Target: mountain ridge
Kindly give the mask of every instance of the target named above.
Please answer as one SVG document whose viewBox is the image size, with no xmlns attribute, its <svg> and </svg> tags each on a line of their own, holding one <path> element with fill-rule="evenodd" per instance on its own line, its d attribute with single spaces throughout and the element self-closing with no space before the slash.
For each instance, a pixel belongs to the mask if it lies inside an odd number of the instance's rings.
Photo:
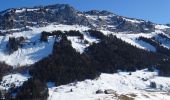
<svg viewBox="0 0 170 100">
<path fill-rule="evenodd" d="M 44 26 L 50 24 L 50 23 L 63 24 L 71 25 L 76 24 L 85 26 L 90 27 L 96 29 L 104 29 L 116 32 L 126 31 L 139 33 L 140 32 L 148 33 L 149 32 L 153 32 L 155 29 L 154 25 L 159 25 L 149 21 L 143 20 L 142 19 L 130 18 L 122 16 L 117 15 L 111 12 L 104 10 L 100 10 L 102 11 L 96 10 L 84 11 L 82 12 L 77 10 L 73 7 L 67 4 L 56 4 L 54 5 L 43 6 L 39 6 L 28 8 L 14 8 L 10 9 L 0 12 L 0 30 L 6 30 L 16 28 L 25 28 L 25 30 L 27 26 Z"/>
<path fill-rule="evenodd" d="M 0 34 L 2 35 L 1 44 L 2 46 L 0 47 L 3 59 L 0 60 L 0 61 L 4 61 L 11 65 L 17 66 L 18 65 L 32 64 L 41 59 L 47 56 L 51 53 L 44 51 L 49 48 L 48 52 L 52 50 L 52 46 L 55 40 L 50 37 L 49 44 L 45 44 L 39 43 L 39 39 L 43 31 L 50 32 L 57 30 L 66 31 L 77 30 L 85 36 L 89 43 L 88 45 L 92 44 L 93 42 L 97 42 L 98 40 L 88 35 L 86 31 L 90 29 L 102 31 L 105 36 L 111 34 L 128 43 L 139 48 L 154 52 L 156 52 L 155 46 L 162 46 L 166 48 L 170 48 L 170 43 L 168 42 L 170 37 L 169 35 L 170 27 L 165 25 L 161 25 L 155 24 L 151 22 L 138 19 L 133 19 L 117 15 L 107 11 L 103 10 L 102 11 L 94 10 L 89 11 L 85 12 L 81 12 L 75 9 L 71 6 L 67 4 L 54 4 L 56 5 L 40 6 L 29 8 L 18 8 L 6 10 L 7 14 L 2 15 L 5 11 L 1 13 L 0 17 L 4 17 L 0 20 L 0 29 L 1 27 Z M 24 45 L 22 49 L 21 46 L 17 47 L 20 50 L 16 50 L 9 55 L 9 59 L 5 53 L 5 51 L 9 49 L 7 45 L 10 39 L 10 37 L 14 37 L 13 41 L 18 41 L 18 38 L 26 38 L 27 40 L 21 45 Z M 72 42 L 72 47 L 78 51 L 82 54 L 87 46 L 81 43 L 78 38 L 69 37 Z M 29 60 L 33 58 L 26 57 L 36 51 L 35 50 L 41 51 L 39 53 L 39 57 L 34 60 Z M 37 43 L 36 47 L 31 46 L 32 43 Z M 17 62 L 12 62 L 13 58 L 18 59 Z M 10 23 L 11 18 L 16 20 L 11 22 Z M 37 55 L 31 55 L 34 59 Z M 28 52 L 27 49 L 33 50 Z M 19 57 L 15 56 L 19 53 Z M 148 41 L 149 38 L 152 41 Z M 21 52 L 25 52 L 22 55 Z M 7 20 L 3 20 L 3 18 L 6 19 Z M 27 47 L 28 48 L 24 48 L 24 46 Z M 46 52 L 44 54 L 41 52 Z M 27 59 L 24 61 L 22 60 Z"/>
</svg>

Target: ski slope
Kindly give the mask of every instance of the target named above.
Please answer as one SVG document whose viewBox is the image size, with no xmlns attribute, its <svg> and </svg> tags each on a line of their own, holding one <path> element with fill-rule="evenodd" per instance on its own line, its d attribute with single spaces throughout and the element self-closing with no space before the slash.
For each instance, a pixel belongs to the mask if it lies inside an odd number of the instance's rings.
<svg viewBox="0 0 170 100">
<path fill-rule="evenodd" d="M 79 30 L 80 32 L 90 29 L 87 27 L 75 25 L 56 25 L 52 24 L 44 27 L 30 27 L 28 28 L 32 30 L 26 31 L 18 32 L 11 34 L 3 36 L 0 36 L 0 54 L 1 58 L 0 61 L 8 64 L 15 67 L 28 65 L 33 64 L 38 61 L 45 57 L 46 57 L 51 53 L 53 49 L 53 45 L 55 41 L 55 38 L 53 37 L 49 37 L 48 42 L 49 43 L 46 43 L 40 42 L 40 38 L 41 32 L 45 31 L 47 32 L 51 32 L 57 30 L 65 31 L 74 30 Z M 18 49 L 18 50 L 12 53 L 13 54 L 8 54 L 6 51 L 6 47 L 9 37 L 20 37 L 22 36 L 28 39 L 27 40 L 23 47 Z M 79 46 L 73 44 L 73 46 L 78 47 L 80 46 L 78 45 Z M 74 41 L 73 43 L 75 43 Z"/>
</svg>

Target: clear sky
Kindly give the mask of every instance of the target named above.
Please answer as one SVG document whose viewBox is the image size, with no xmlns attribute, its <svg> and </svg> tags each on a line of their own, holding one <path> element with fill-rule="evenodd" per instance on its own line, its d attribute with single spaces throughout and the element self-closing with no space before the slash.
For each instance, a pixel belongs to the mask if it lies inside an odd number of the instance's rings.
<svg viewBox="0 0 170 100">
<path fill-rule="evenodd" d="M 106 10 L 110 11 L 119 15 L 121 15 L 134 18 L 138 18 L 152 21 L 158 23 L 170 23 L 170 11 L 169 13 L 170 7 L 170 0 L 0 0 L 0 11 L 1 11 L 8 8 L 25 7 L 31 7 L 40 5 L 57 4 L 55 3 L 65 4 L 69 4 L 73 6 L 77 9 L 81 11 L 85 11 L 94 9 L 101 10 Z"/>
</svg>

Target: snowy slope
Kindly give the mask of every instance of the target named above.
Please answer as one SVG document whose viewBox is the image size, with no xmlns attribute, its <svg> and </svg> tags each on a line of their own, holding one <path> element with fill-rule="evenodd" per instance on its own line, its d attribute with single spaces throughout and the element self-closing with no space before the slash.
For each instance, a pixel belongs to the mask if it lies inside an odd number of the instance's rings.
<svg viewBox="0 0 170 100">
<path fill-rule="evenodd" d="M 148 34 L 145 33 L 131 34 L 119 33 L 121 34 L 114 34 L 115 36 L 130 44 L 139 48 L 151 51 L 155 51 L 154 52 L 156 51 L 154 46 L 152 46 L 152 45 L 141 40 L 137 40 L 138 38 L 142 36 L 143 37 L 150 38 L 154 36 L 155 34 L 156 36 L 156 33 L 152 33 Z"/>
<path fill-rule="evenodd" d="M 138 48 L 154 52 L 156 52 L 156 48 L 152 45 L 151 44 L 141 40 L 138 40 L 139 37 L 143 37 L 149 39 L 155 38 L 155 41 L 160 43 L 160 45 L 167 48 L 168 49 L 170 49 L 170 36 L 169 36 L 162 31 L 160 30 L 156 30 L 155 32 L 147 33 L 134 33 L 134 34 L 132 33 L 128 34 L 125 32 L 121 32 L 117 33 L 108 31 L 100 30 L 106 35 L 107 35 L 111 34 L 124 41 Z M 164 34 L 168 39 L 163 38 L 158 35 L 160 34 Z"/>
<path fill-rule="evenodd" d="M 127 100 L 125 99 L 132 100 L 169 100 L 170 98 L 169 92 L 170 90 L 170 78 L 157 76 L 157 71 L 151 72 L 146 69 L 142 70 L 138 70 L 135 72 L 119 72 L 114 74 L 110 74 L 102 73 L 97 79 L 91 80 L 86 80 L 84 81 L 71 83 L 67 85 L 55 86 L 56 85 L 52 82 L 48 82 L 47 85 L 49 89 L 49 95 L 48 100 Z M 17 73 L 15 74 L 10 74 L 3 77 L 1 82 L 0 85 L 0 89 L 3 90 L 7 90 L 11 87 L 15 86 L 16 87 L 22 86 L 23 82 L 27 81 L 30 76 L 27 73 L 23 74 Z M 151 82 L 154 82 L 156 85 L 156 87 L 151 87 Z M 106 95 L 105 91 L 112 91 Z M 95 93 L 99 90 L 102 91 L 99 93 Z"/>
<path fill-rule="evenodd" d="M 99 78 L 98 78 L 94 80 L 86 80 L 81 82 L 71 83 L 67 85 L 64 85 L 56 87 L 54 86 L 50 83 L 49 86 L 49 99 L 47 100 L 118 100 L 116 99 L 125 100 L 127 100 L 122 97 L 130 98 L 128 100 L 133 100 L 133 98 L 136 100 L 170 100 L 170 95 L 166 92 L 170 90 L 170 78 L 161 77 L 157 76 L 157 72 L 150 72 L 146 70 L 137 70 L 139 71 L 128 73 L 130 72 L 121 72 L 113 74 L 108 74 L 102 73 Z M 97 94 L 96 93 L 97 90 L 105 91 L 106 90 L 112 90 L 112 93 L 110 94 L 101 93 Z M 157 87 L 155 88 L 151 88 L 150 85 L 151 82 L 155 82 Z"/>
<path fill-rule="evenodd" d="M 76 49 L 77 52 L 83 53 L 86 47 L 87 48 L 89 45 L 90 47 L 90 44 L 94 43 L 98 43 L 100 40 L 89 36 L 86 32 L 82 32 L 84 35 L 84 40 L 79 39 L 79 37 L 73 36 L 69 36 L 67 37 L 69 41 L 70 40 L 72 44 L 72 46 L 75 50 Z M 86 44 L 84 43 L 86 39 L 87 42 L 88 40 L 88 44 Z"/>
<path fill-rule="evenodd" d="M 53 47 L 53 45 L 55 41 L 54 37 L 50 37 L 48 41 L 48 43 L 43 43 L 39 41 L 40 37 L 40 33 L 43 31 L 52 32 L 50 31 L 59 30 L 64 31 L 75 30 L 79 30 L 80 32 L 90 29 L 87 27 L 75 25 L 54 25 L 52 24 L 45 27 L 37 27 L 39 28 L 33 27 L 28 27 L 32 30 L 28 31 L 26 31 L 18 32 L 4 36 L 0 36 L 0 54 L 1 58 L 0 61 L 3 61 L 10 65 L 18 67 L 19 66 L 29 65 L 34 63 L 51 54 Z M 16 51 L 11 54 L 7 54 L 5 51 L 6 51 L 6 45 L 9 38 L 10 37 L 19 37 L 21 36 L 25 37 L 27 38 L 27 42 L 25 44 L 23 48 L 20 48 Z M 77 46 L 73 40 L 73 47 L 77 48 L 77 47 L 81 46 L 79 45 Z"/>
<path fill-rule="evenodd" d="M 170 78 L 157 76 L 157 72 L 158 71 L 150 72 L 146 69 L 142 70 L 139 70 L 135 72 L 120 72 L 113 74 L 108 74 L 102 73 L 97 79 L 91 80 L 86 80 L 84 81 L 71 83 L 67 85 L 63 85 L 56 87 L 54 83 L 52 82 L 48 82 L 47 85 L 49 89 L 49 95 L 48 100 L 126 100 L 125 97 L 129 100 L 169 100 L 170 98 L 169 92 L 170 90 Z M 27 81 L 30 76 L 26 72 L 26 74 L 15 73 L 17 74 L 11 74 L 4 76 L 1 82 L 0 87 L 1 90 L 7 90 L 11 87 L 15 86 L 17 87 L 22 86 L 23 82 Z M 150 86 L 152 81 L 153 82 L 157 85 L 154 88 Z M 109 90 L 112 92 L 107 94 L 103 91 L 109 91 Z M 101 92 L 97 94 L 96 91 L 97 91 L 100 90 Z"/>
<path fill-rule="evenodd" d="M 87 47 L 94 42 L 96 43 L 100 41 L 100 40 L 97 39 L 90 36 L 85 32 L 84 31 L 91 29 L 88 27 L 77 25 L 64 25 L 58 24 L 60 25 L 51 24 L 50 25 L 43 27 L 27 27 L 31 30 L 26 31 L 16 32 L 12 34 L 8 34 L 4 36 L 0 36 L 0 54 L 1 58 L 0 61 L 3 61 L 10 65 L 11 65 L 15 67 L 28 65 L 33 64 L 38 61 L 47 56 L 50 54 L 51 54 L 53 48 L 52 48 L 55 41 L 55 38 L 53 37 L 49 37 L 48 42 L 49 43 L 45 43 L 38 41 L 40 40 L 40 36 L 42 31 L 46 31 L 49 32 L 57 30 L 65 31 L 74 30 L 79 30 L 84 36 L 84 40 L 81 40 L 77 37 L 70 37 L 69 35 L 68 39 L 72 42 L 73 49 L 74 47 L 78 52 L 82 53 L 86 47 Z M 165 40 L 160 37 L 156 36 L 160 33 L 163 33 L 163 31 L 159 30 L 156 31 L 151 33 L 134 33 L 136 34 L 131 33 L 121 32 L 117 33 L 109 31 L 103 30 L 101 28 L 101 30 L 105 35 L 112 34 L 126 42 L 130 44 L 139 48 L 144 49 L 150 51 L 156 52 L 156 51 L 155 47 L 148 43 L 144 41 L 140 40 L 137 39 L 142 36 L 142 37 L 149 38 L 156 37 L 157 41 L 161 42 L 164 47 L 169 48 L 170 48 L 170 40 Z M 6 45 L 9 38 L 10 37 L 20 37 L 22 36 L 26 38 L 27 38 L 26 42 L 22 48 L 20 48 L 16 51 L 11 54 L 8 54 L 6 51 Z M 87 44 L 83 43 L 86 39 L 89 43 Z"/>
<path fill-rule="evenodd" d="M 155 26 L 156 29 L 161 29 L 161 30 L 165 29 L 170 28 L 169 26 L 163 25 L 158 25 L 160 24 L 156 25 Z"/>
</svg>

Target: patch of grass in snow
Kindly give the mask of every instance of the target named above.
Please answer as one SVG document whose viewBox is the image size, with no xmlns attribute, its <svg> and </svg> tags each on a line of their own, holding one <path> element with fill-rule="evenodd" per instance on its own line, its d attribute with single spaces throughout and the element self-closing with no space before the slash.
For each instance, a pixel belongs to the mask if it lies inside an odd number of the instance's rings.
<svg viewBox="0 0 170 100">
<path fill-rule="evenodd" d="M 133 100 L 135 99 L 126 95 L 121 94 L 123 95 L 118 96 L 118 100 Z"/>
</svg>

